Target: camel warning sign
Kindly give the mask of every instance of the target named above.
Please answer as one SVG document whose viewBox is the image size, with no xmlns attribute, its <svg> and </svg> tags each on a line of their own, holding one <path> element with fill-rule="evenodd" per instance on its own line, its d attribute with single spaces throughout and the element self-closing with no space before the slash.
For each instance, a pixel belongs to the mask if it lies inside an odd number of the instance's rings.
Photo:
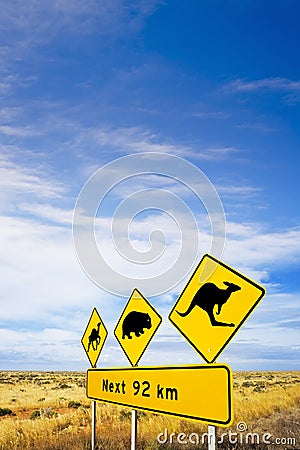
<svg viewBox="0 0 300 450">
<path fill-rule="evenodd" d="M 188 341 L 201 355 L 208 363 L 214 362 L 266 293 L 264 288 L 222 262 L 209 255 L 204 255 L 169 315 L 169 319 Z"/>
<path fill-rule="evenodd" d="M 202 421 L 221 426 L 229 426 L 233 418 L 232 395 L 232 375 L 229 366 L 222 364 L 196 365 L 165 367 L 112 368 L 96 369 L 88 369 L 87 374 L 87 397 L 104 402 L 107 402 L 141 410 L 183 418 Z"/>
<path fill-rule="evenodd" d="M 87 355 L 92 367 L 95 367 L 102 349 L 108 333 L 102 320 L 96 308 L 93 309 L 93 310 L 85 331 L 82 337 L 81 342 Z"/>
<path fill-rule="evenodd" d="M 136 289 L 134 289 L 128 302 L 120 318 L 114 331 L 115 336 L 118 341 L 132 366 L 136 366 L 158 328 L 162 320 L 161 316 L 156 311 L 143 295 Z"/>
</svg>

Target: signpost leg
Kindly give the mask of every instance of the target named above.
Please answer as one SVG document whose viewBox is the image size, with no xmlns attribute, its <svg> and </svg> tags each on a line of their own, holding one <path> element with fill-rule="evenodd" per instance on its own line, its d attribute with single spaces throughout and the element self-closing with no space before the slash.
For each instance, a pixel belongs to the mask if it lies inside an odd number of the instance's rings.
<svg viewBox="0 0 300 450">
<path fill-rule="evenodd" d="M 209 425 L 208 428 L 208 450 L 215 450 L 216 448 L 216 427 L 212 425 Z"/>
<path fill-rule="evenodd" d="M 96 448 L 96 401 L 93 400 L 92 403 L 92 427 L 91 444 L 91 450 L 95 450 Z"/>
<path fill-rule="evenodd" d="M 136 450 L 137 436 L 137 410 L 132 410 L 132 414 L 131 439 L 131 450 Z"/>
</svg>

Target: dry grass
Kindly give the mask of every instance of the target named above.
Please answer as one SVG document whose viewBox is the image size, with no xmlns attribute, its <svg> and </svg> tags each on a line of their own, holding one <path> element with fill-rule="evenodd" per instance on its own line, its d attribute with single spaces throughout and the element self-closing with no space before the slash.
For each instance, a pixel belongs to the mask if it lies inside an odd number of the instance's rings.
<svg viewBox="0 0 300 450">
<path fill-rule="evenodd" d="M 55 372 L 0 372 L 0 450 L 81 450 L 90 448 L 91 422 L 90 400 L 85 395 L 85 373 Z M 235 432 L 237 423 L 243 421 L 248 425 L 248 430 L 262 433 L 267 431 L 275 436 L 294 436 L 298 445 L 292 447 L 276 445 L 276 449 L 300 448 L 299 426 L 300 378 L 300 372 L 246 372 L 234 374 L 234 394 L 235 422 L 230 428 Z M 151 414 L 140 413 L 138 429 L 138 446 L 139 450 L 202 448 L 198 445 L 158 444 L 157 435 L 167 429 L 169 434 L 183 432 L 187 434 L 205 432 L 208 427 L 204 424 Z M 98 448 L 105 450 L 124 450 L 130 448 L 130 411 L 120 407 L 98 403 L 97 408 L 97 426 Z M 248 448 L 244 446 L 232 446 L 228 443 L 217 446 L 220 448 Z M 257 446 L 253 448 L 267 449 L 267 446 Z M 219 434 L 225 430 L 219 428 Z"/>
</svg>

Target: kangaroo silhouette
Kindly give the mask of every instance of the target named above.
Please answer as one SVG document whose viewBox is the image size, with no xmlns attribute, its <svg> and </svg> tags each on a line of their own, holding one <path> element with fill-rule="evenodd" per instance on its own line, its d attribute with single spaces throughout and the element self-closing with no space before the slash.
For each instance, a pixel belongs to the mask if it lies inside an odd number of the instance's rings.
<svg viewBox="0 0 300 450">
<path fill-rule="evenodd" d="M 214 308 L 216 304 L 218 307 L 216 313 L 218 316 L 221 312 L 222 306 L 227 302 L 232 293 L 237 291 L 241 289 L 241 288 L 233 283 L 222 281 L 228 287 L 225 289 L 221 289 L 213 283 L 208 282 L 202 285 L 198 290 L 194 296 L 187 310 L 183 313 L 176 311 L 180 316 L 185 317 L 193 310 L 195 306 L 198 306 L 205 311 L 208 315 L 212 326 L 225 326 L 232 327 L 236 326 L 232 323 L 221 322 L 216 320 L 214 316 Z"/>
<path fill-rule="evenodd" d="M 90 334 L 89 339 L 88 347 L 87 352 L 89 352 L 91 344 L 94 351 L 98 349 L 97 348 L 100 343 L 100 338 L 99 331 L 101 323 L 100 321 L 97 325 L 97 329 L 95 328 L 93 328 Z M 96 343 L 96 346 L 94 346 L 94 343 Z"/>
</svg>

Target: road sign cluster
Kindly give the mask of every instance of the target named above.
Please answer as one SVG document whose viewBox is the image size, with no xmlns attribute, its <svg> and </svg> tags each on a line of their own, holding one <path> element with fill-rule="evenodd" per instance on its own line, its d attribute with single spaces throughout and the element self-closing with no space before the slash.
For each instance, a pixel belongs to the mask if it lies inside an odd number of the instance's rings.
<svg viewBox="0 0 300 450">
<path fill-rule="evenodd" d="M 161 317 L 138 289 L 134 289 L 113 332 L 133 368 L 121 368 L 95 369 L 96 365 L 107 335 L 107 330 L 95 307 L 81 341 L 93 369 L 87 371 L 87 397 L 143 410 L 208 422 L 222 426 L 227 426 L 233 421 L 232 404 L 232 376 L 230 367 L 223 364 L 213 364 L 166 367 L 136 367 L 162 321 Z M 204 255 L 184 289 L 174 305 L 169 315 L 170 321 L 204 359 L 209 364 L 214 362 L 243 324 L 265 294 L 264 288 L 222 262 L 209 255 Z"/>
</svg>

